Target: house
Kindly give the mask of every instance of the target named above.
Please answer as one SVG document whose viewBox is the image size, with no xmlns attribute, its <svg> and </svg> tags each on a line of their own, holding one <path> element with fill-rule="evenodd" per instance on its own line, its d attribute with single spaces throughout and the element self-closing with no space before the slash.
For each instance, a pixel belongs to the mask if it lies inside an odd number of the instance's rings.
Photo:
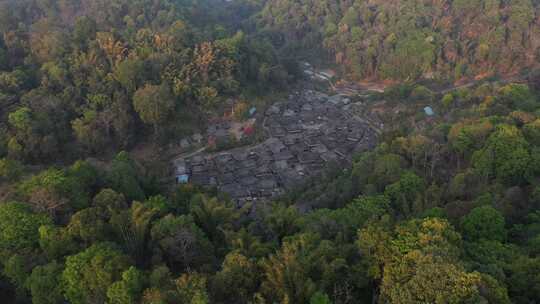
<svg viewBox="0 0 540 304">
<path fill-rule="evenodd" d="M 433 116 L 435 114 L 432 108 L 433 107 L 428 106 L 427 105 L 424 109 L 425 114 L 429 116 Z"/>
<path fill-rule="evenodd" d="M 256 107 L 253 107 L 249 109 L 249 116 L 253 116 L 256 112 L 257 111 Z"/>
<path fill-rule="evenodd" d="M 176 182 L 179 184 L 187 184 L 189 181 L 189 175 L 187 174 L 181 174 L 176 176 Z"/>
<path fill-rule="evenodd" d="M 315 177 L 322 172 L 329 162 L 336 162 L 339 166 L 350 162 L 353 153 L 372 148 L 376 142 L 377 135 L 370 126 L 357 119 L 351 107 L 349 114 L 343 105 L 351 101 L 341 94 L 331 96 L 313 91 L 307 90 L 291 96 L 290 100 L 274 104 L 265 111 L 266 117 L 264 125 L 269 134 L 265 141 L 250 147 L 246 146 L 216 153 L 198 153 L 185 160 L 178 160 L 173 163 L 177 183 L 191 183 L 203 186 L 214 186 L 221 191 L 229 194 L 236 202 L 255 201 L 268 197 L 275 197 L 286 190 L 301 184 L 308 178 Z M 215 123 L 208 130 L 208 138 L 229 138 L 230 125 L 226 123 Z M 192 146 L 196 141 L 190 137 L 189 142 Z"/>
</svg>

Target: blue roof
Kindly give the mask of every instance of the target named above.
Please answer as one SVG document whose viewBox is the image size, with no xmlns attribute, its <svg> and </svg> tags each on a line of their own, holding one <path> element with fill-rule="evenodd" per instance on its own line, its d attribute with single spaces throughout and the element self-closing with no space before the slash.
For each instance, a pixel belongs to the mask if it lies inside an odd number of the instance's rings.
<svg viewBox="0 0 540 304">
<path fill-rule="evenodd" d="M 182 175 L 178 175 L 177 174 L 176 179 L 178 183 L 182 183 L 184 184 L 189 182 L 189 175 L 187 174 L 180 174 Z"/>
<path fill-rule="evenodd" d="M 256 113 L 256 109 L 257 108 L 254 107 L 250 108 L 249 113 L 249 115 L 254 115 Z"/>
<path fill-rule="evenodd" d="M 429 116 L 433 116 L 434 114 L 434 112 L 432 108 L 428 106 L 424 108 L 424 110 L 425 114 Z"/>
</svg>

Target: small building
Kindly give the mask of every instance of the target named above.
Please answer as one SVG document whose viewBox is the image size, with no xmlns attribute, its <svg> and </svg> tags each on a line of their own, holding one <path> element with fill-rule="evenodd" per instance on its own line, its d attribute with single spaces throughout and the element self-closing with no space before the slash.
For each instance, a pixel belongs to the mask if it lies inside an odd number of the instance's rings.
<svg viewBox="0 0 540 304">
<path fill-rule="evenodd" d="M 256 114 L 257 109 L 255 108 L 257 107 L 253 107 L 249 109 L 249 115 L 252 116 L 255 114 Z"/>
<path fill-rule="evenodd" d="M 179 184 L 187 184 L 189 181 L 189 175 L 187 174 L 181 174 L 176 176 L 176 182 Z"/>
<path fill-rule="evenodd" d="M 428 106 L 427 105 L 424 109 L 425 114 L 429 116 L 433 116 L 435 114 L 432 108 L 433 107 Z"/>
</svg>

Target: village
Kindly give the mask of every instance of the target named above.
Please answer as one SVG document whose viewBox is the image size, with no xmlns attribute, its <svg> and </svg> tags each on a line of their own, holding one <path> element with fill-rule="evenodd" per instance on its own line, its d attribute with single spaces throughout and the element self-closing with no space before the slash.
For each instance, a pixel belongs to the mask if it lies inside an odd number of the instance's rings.
<svg viewBox="0 0 540 304">
<path fill-rule="evenodd" d="M 364 118 L 354 115 L 354 108 L 360 106 L 362 102 L 352 103 L 350 97 L 340 94 L 332 96 L 312 90 L 307 89 L 290 95 L 288 100 L 272 104 L 262 115 L 263 121 L 260 127 L 264 129 L 267 139 L 258 144 L 212 153 L 202 152 L 178 158 L 173 161 L 175 179 L 177 183 L 190 183 L 205 187 L 214 187 L 227 194 L 240 205 L 247 201 L 253 201 L 277 197 L 299 185 L 308 178 L 315 178 L 330 164 L 345 166 L 351 162 L 354 154 L 371 149 L 377 144 L 377 129 Z M 218 137 L 227 139 L 231 125 L 218 124 L 209 126 L 206 136 L 213 141 Z M 196 140 L 201 140 L 202 135 L 196 134 Z"/>
</svg>

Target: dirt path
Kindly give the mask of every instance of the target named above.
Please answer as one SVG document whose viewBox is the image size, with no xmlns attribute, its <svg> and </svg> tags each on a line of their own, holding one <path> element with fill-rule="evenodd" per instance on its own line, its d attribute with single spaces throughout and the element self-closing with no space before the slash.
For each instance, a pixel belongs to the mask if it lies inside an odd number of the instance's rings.
<svg viewBox="0 0 540 304">
<path fill-rule="evenodd" d="M 204 146 L 194 151 L 186 153 L 183 153 L 174 157 L 173 161 L 179 160 L 180 159 L 189 158 L 196 155 L 204 152 L 207 150 L 208 146 Z"/>
<path fill-rule="evenodd" d="M 473 87 L 474 86 L 481 82 L 486 81 L 481 79 L 482 80 L 475 80 L 461 85 L 455 86 L 445 89 L 438 91 L 435 93 L 444 94 L 457 90 L 465 88 Z M 498 82 L 502 84 L 516 83 L 517 82 L 526 81 L 529 76 L 529 74 L 527 75 L 519 75 L 507 78 L 505 78 L 495 81 L 489 81 L 492 82 Z"/>
<path fill-rule="evenodd" d="M 333 91 L 337 94 L 350 95 L 348 96 L 357 95 L 361 95 L 362 93 L 373 92 L 383 93 L 387 87 L 394 83 L 386 81 L 370 82 L 366 81 L 354 82 L 348 82 L 344 80 L 338 80 L 335 84 L 328 80 Z M 483 79 L 478 79 L 459 85 L 454 85 L 448 88 L 434 91 L 434 93 L 445 94 L 460 89 L 472 87 L 487 80 Z M 519 75 L 508 77 L 503 77 L 498 80 L 489 82 L 497 82 L 504 84 L 526 81 L 530 74 L 525 75 Z"/>
</svg>

